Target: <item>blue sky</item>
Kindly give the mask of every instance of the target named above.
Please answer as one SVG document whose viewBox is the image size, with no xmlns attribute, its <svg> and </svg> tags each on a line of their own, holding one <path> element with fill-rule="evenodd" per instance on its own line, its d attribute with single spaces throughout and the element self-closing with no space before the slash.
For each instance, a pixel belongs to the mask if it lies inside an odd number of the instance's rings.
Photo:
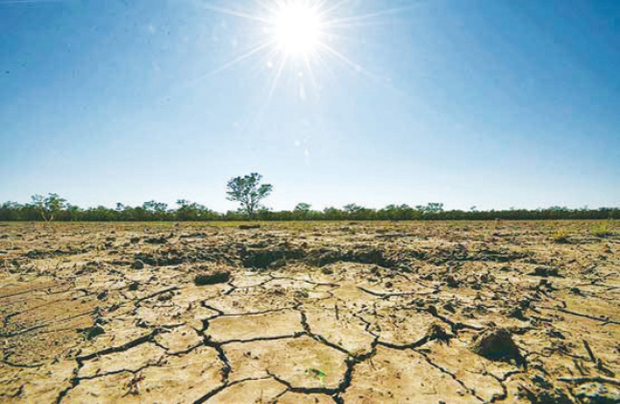
<svg viewBox="0 0 620 404">
<path fill-rule="evenodd" d="M 353 203 L 376 208 L 392 203 L 422 204 L 442 201 L 448 209 L 534 208 L 552 206 L 620 206 L 620 5 L 618 1 L 411 0 L 346 0 L 324 18 L 334 22 L 321 39 L 341 57 L 323 47 L 308 57 L 310 68 L 291 56 L 275 81 L 282 52 L 258 51 L 238 63 L 222 68 L 262 43 L 270 33 L 263 22 L 234 15 L 262 16 L 265 12 L 256 1 L 192 0 L 0 0 L 0 201 L 27 202 L 32 194 L 54 192 L 81 206 L 137 204 L 153 199 L 171 204 L 180 198 L 196 201 L 221 212 L 236 207 L 225 199 L 225 183 L 232 177 L 257 171 L 275 188 L 266 205 L 277 210 L 293 208 L 297 202 L 309 202 L 316 209 Z"/>
</svg>

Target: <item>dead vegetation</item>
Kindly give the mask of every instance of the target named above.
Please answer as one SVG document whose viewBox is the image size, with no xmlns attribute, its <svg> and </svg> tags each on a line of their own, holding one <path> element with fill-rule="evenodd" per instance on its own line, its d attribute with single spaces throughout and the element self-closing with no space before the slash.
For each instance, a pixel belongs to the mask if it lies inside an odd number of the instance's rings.
<svg viewBox="0 0 620 404">
<path fill-rule="evenodd" d="M 483 402 L 530 403 L 620 403 L 620 242 L 608 229 L 595 234 L 588 222 L 550 223 L 437 222 L 359 223 L 334 223 L 276 223 L 260 226 L 215 228 L 201 225 L 89 224 L 56 224 L 49 228 L 27 223 L 0 226 L 0 350 L 0 402 L 77 402 L 300 403 L 472 403 Z M 557 242 L 558 230 L 570 227 L 568 242 Z"/>
</svg>

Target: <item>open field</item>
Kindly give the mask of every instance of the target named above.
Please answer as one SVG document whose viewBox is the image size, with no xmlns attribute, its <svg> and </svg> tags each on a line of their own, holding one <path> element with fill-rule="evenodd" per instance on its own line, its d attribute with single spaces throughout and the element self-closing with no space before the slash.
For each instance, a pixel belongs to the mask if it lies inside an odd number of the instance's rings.
<svg viewBox="0 0 620 404">
<path fill-rule="evenodd" d="M 0 402 L 65 403 L 120 402 L 205 403 L 607 403 L 620 402 L 620 229 L 610 222 L 610 236 L 602 239 L 593 222 L 494 222 L 268 223 L 257 229 L 238 229 L 237 224 L 77 223 L 66 224 L 0 223 Z"/>
</svg>

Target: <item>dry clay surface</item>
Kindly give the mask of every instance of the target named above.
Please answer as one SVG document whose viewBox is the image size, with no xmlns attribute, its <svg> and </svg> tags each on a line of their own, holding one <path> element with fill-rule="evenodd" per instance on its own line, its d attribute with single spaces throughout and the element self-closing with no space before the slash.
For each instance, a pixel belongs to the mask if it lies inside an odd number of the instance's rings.
<svg viewBox="0 0 620 404">
<path fill-rule="evenodd" d="M 344 223 L 275 223 L 252 229 L 192 224 L 0 224 L 0 402 L 65 403 L 433 403 L 620 403 L 620 240 L 616 234 L 604 239 L 592 235 L 589 222 L 462 222 Z M 554 242 L 553 234 L 564 228 L 570 236 L 562 244 Z"/>
</svg>

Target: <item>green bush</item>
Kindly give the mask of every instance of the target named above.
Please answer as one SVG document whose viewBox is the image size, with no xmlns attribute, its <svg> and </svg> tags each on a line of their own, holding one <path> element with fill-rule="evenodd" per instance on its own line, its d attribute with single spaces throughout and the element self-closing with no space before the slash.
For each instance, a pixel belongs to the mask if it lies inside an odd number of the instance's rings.
<svg viewBox="0 0 620 404">
<path fill-rule="evenodd" d="M 591 232 L 594 236 L 602 238 L 608 237 L 612 235 L 612 233 L 609 227 L 608 223 L 601 223 L 603 224 L 596 225 L 591 228 Z"/>
<path fill-rule="evenodd" d="M 564 244 L 569 243 L 569 234 L 567 230 L 565 229 L 560 229 L 554 233 L 552 237 L 554 242 L 560 244 Z"/>
</svg>

